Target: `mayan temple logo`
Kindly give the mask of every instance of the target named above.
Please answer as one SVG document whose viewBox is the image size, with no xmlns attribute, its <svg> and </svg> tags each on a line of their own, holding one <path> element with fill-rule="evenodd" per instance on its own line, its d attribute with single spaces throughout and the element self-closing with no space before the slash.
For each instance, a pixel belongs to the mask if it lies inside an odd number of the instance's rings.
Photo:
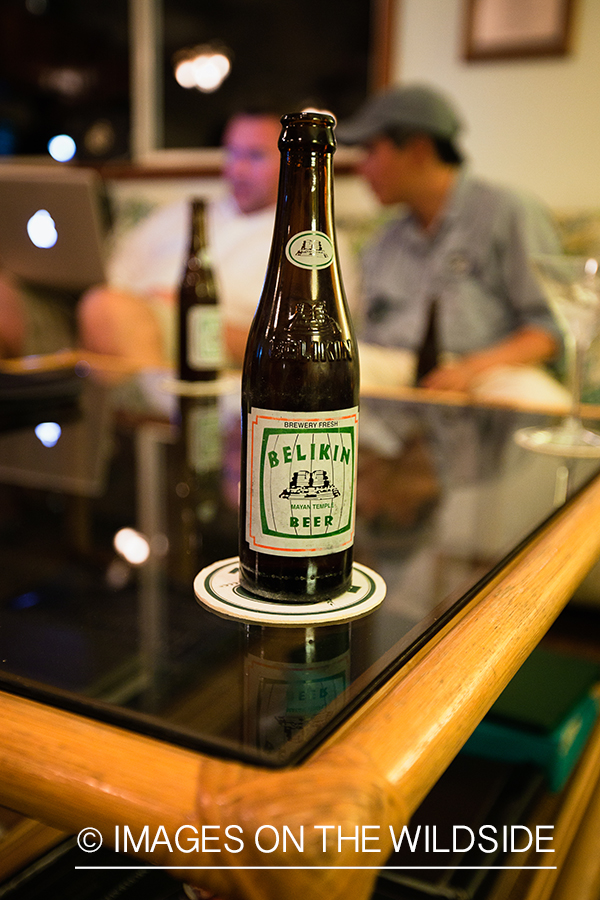
<svg viewBox="0 0 600 900">
<path fill-rule="evenodd" d="M 309 231 L 296 234 L 289 240 L 286 246 L 286 257 L 293 264 L 302 268 L 315 269 L 324 268 L 331 265 L 334 256 L 333 245 L 330 238 L 322 232 L 316 231 Z"/>
<path fill-rule="evenodd" d="M 310 257 L 321 258 L 321 260 L 329 260 L 330 256 L 328 249 L 324 247 L 322 239 L 318 237 L 316 238 L 304 238 L 299 248 L 294 251 L 294 255 L 299 258 L 304 257 Z"/>
<path fill-rule="evenodd" d="M 340 494 L 339 490 L 332 484 L 325 470 L 317 470 L 313 472 L 306 470 L 294 471 L 288 487 L 278 495 L 282 498 L 288 499 L 292 497 L 306 499 L 332 499 L 338 497 Z"/>
</svg>

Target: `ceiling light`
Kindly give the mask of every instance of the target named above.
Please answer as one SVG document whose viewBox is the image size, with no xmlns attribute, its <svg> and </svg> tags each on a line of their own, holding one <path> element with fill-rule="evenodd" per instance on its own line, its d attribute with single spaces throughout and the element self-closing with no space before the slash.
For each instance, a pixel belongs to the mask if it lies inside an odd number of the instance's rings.
<svg viewBox="0 0 600 900">
<path fill-rule="evenodd" d="M 213 92 L 218 89 L 229 74 L 231 69 L 231 53 L 220 44 L 207 44 L 179 51 L 174 58 L 174 72 L 177 82 L 184 88 L 194 88 L 206 93 Z"/>
</svg>

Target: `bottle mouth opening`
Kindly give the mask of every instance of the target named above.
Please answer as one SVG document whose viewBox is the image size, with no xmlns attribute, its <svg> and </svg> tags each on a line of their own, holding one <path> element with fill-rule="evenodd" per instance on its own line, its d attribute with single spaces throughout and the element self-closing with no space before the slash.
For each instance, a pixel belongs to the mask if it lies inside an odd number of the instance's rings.
<svg viewBox="0 0 600 900">
<path fill-rule="evenodd" d="M 279 140 L 279 149 L 289 149 L 293 146 L 307 149 L 312 147 L 332 152 L 336 149 L 336 142 L 334 134 L 335 118 L 330 114 L 307 111 L 287 114 L 281 118 L 282 129 Z"/>
<path fill-rule="evenodd" d="M 321 123 L 333 127 L 336 123 L 336 119 L 332 114 L 310 110 L 305 111 L 289 113 L 282 116 L 280 121 L 284 125 L 294 121 L 305 122 L 310 122 Z"/>
</svg>

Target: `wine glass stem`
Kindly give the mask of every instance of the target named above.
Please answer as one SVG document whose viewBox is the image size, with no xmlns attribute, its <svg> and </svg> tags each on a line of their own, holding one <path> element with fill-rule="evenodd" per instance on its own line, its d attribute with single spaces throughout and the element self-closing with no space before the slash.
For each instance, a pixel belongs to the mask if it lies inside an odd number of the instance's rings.
<svg viewBox="0 0 600 900">
<path fill-rule="evenodd" d="M 568 420 L 572 427 L 576 427 L 580 425 L 581 421 L 581 394 L 584 360 L 586 352 L 586 348 L 585 343 L 579 340 L 573 339 L 572 341 L 568 341 L 566 347 L 566 358 L 568 370 L 569 386 L 571 394 L 571 408 Z"/>
</svg>

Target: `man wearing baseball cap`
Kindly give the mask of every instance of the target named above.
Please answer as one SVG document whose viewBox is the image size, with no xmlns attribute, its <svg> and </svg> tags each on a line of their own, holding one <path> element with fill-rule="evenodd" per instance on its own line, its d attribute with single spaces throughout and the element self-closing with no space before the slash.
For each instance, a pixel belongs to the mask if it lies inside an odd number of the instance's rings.
<svg viewBox="0 0 600 900">
<path fill-rule="evenodd" d="M 473 390 L 481 379 L 500 366 L 535 365 L 554 358 L 560 346 L 557 332 L 529 263 L 532 254 L 561 252 L 559 238 L 549 215 L 537 201 L 470 175 L 466 168 L 458 141 L 464 126 L 460 116 L 445 95 L 424 84 L 395 87 L 370 98 L 354 117 L 337 125 L 339 143 L 361 145 L 365 151 L 359 170 L 383 205 L 401 204 L 401 212 L 386 225 L 369 247 L 363 259 L 365 324 L 361 335 L 366 344 L 409 350 L 422 364 L 415 377 L 422 385 L 438 389 Z"/>
</svg>

